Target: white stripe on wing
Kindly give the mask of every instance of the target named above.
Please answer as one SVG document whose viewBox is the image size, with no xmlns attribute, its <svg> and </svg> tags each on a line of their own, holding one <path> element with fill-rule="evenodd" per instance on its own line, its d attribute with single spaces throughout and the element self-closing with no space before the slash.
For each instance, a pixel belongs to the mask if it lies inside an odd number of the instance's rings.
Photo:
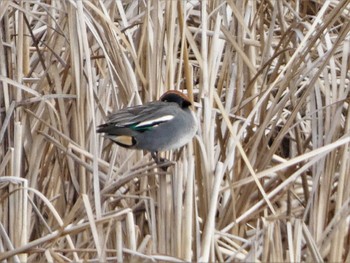
<svg viewBox="0 0 350 263">
<path fill-rule="evenodd" d="M 141 122 L 134 127 L 136 127 L 149 126 L 153 124 L 157 124 L 168 121 L 172 120 L 175 117 L 172 115 L 166 115 L 158 118 L 145 121 Z"/>
</svg>

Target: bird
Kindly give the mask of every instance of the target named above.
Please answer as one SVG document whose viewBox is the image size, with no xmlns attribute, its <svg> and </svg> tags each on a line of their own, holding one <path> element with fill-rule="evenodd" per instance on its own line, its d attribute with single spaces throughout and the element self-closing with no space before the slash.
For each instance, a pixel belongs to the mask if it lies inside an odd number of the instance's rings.
<svg viewBox="0 0 350 263">
<path fill-rule="evenodd" d="M 104 133 L 106 137 L 120 146 L 129 149 L 145 150 L 150 152 L 152 157 L 157 164 L 164 164 L 167 160 L 159 157 L 158 153 L 162 151 L 166 151 L 180 148 L 190 142 L 197 132 L 198 126 L 198 122 L 194 113 L 191 108 L 192 103 L 184 93 L 176 90 L 169 90 L 162 95 L 159 100 L 136 106 L 127 107 L 120 110 L 107 116 L 106 123 L 97 126 L 97 133 Z"/>
</svg>

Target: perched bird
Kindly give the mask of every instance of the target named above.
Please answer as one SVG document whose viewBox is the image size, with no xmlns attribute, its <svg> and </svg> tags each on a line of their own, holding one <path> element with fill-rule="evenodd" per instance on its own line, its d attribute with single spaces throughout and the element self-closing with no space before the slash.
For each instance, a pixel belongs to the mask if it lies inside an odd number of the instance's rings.
<svg viewBox="0 0 350 263">
<path fill-rule="evenodd" d="M 196 133 L 198 126 L 196 118 L 190 107 L 191 103 L 186 95 L 176 90 L 170 90 L 162 95 L 159 100 L 142 105 L 131 107 L 127 107 L 109 115 L 106 123 L 98 126 L 97 133 L 105 133 L 105 136 L 122 147 L 133 149 L 137 149 L 150 151 L 153 158 L 157 164 L 164 163 L 165 160 L 158 157 L 158 152 L 176 149 L 186 144 L 193 138 Z"/>
</svg>

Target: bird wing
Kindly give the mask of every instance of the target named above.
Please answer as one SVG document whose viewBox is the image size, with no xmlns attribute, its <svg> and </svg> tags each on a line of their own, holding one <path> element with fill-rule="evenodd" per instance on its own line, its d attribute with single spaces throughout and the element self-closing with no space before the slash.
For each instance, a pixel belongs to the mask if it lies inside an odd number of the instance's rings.
<svg viewBox="0 0 350 263">
<path fill-rule="evenodd" d="M 174 115 L 172 114 L 173 108 L 169 106 L 169 102 L 157 102 L 155 103 L 147 103 L 149 104 L 125 108 L 120 110 L 115 113 L 110 114 L 108 117 L 107 123 L 99 126 L 99 131 L 104 132 L 104 128 L 112 128 L 110 127 L 119 128 L 128 128 L 132 130 L 141 132 L 149 130 L 158 125 L 174 118 Z"/>
</svg>

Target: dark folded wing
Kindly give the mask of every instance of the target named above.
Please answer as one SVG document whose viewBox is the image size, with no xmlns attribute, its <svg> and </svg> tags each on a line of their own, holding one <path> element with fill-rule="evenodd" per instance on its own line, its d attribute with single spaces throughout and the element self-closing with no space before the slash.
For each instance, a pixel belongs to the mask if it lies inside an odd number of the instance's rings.
<svg viewBox="0 0 350 263">
<path fill-rule="evenodd" d="M 171 114 L 172 112 L 172 107 L 169 107 L 169 103 L 163 102 L 158 102 L 154 103 L 149 103 L 145 105 L 141 105 L 122 109 L 115 113 L 109 114 L 107 123 L 102 125 L 98 126 L 98 132 L 108 132 L 112 129 L 128 128 L 134 131 L 142 132 L 151 129 L 159 124 L 170 120 L 175 117 Z"/>
</svg>

